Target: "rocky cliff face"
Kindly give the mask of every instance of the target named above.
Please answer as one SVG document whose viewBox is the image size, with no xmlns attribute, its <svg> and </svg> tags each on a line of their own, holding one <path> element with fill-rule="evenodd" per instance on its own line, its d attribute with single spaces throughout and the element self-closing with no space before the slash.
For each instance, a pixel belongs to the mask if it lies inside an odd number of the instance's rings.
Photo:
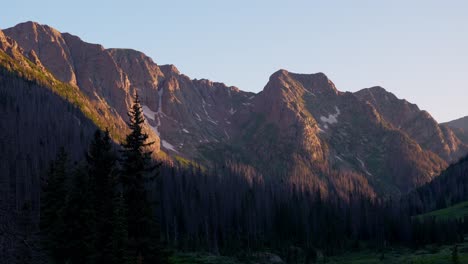
<svg viewBox="0 0 468 264">
<path fill-rule="evenodd" d="M 125 122 L 128 119 L 126 114 L 131 104 L 134 91 L 130 90 L 130 86 L 125 75 L 116 64 L 112 57 L 101 45 L 91 44 L 81 41 L 78 37 L 65 33 L 63 34 L 48 26 L 39 24 L 32 22 L 27 22 L 5 30 L 4 33 L 16 41 L 21 48 L 23 55 L 34 53 L 43 66 L 58 80 L 74 87 L 84 94 L 88 100 L 99 113 L 103 114 L 105 118 L 118 120 L 115 129 L 124 131 L 126 127 Z M 148 128 L 151 139 L 159 142 L 159 138 Z"/>
<path fill-rule="evenodd" d="M 112 109 L 115 114 L 125 120 L 127 110 L 131 104 L 133 95 L 137 90 L 140 95 L 148 122 L 148 130 L 151 130 L 152 138 L 158 142 L 165 151 L 190 158 L 197 157 L 196 146 L 212 141 L 222 141 L 229 137 L 227 130 L 230 116 L 251 94 L 232 87 L 206 80 L 192 80 L 182 74 L 172 65 L 159 66 L 143 53 L 128 49 L 104 49 L 101 45 L 86 43 L 77 37 L 67 33 L 63 34 L 50 27 L 32 22 L 27 22 L 5 30 L 6 34 L 17 41 L 23 49 L 25 53 L 34 52 L 46 68 L 58 79 L 75 86 L 86 94 L 93 103 Z"/>
<path fill-rule="evenodd" d="M 468 131 L 468 116 L 466 116 L 455 120 L 444 123 L 444 125 L 449 126 L 447 127 L 462 129 Z"/>
<path fill-rule="evenodd" d="M 143 53 L 128 49 L 106 49 L 100 45 L 87 43 L 69 33 L 61 33 L 50 27 L 31 22 L 27 22 L 6 30 L 0 37 L 2 48 L 18 61 L 26 57 L 38 68 L 42 68 L 44 73 L 83 94 L 92 108 L 117 131 L 125 129 L 123 123 L 135 92 L 139 92 L 147 122 L 147 130 L 163 151 L 174 157 L 179 156 L 210 166 L 219 163 L 232 162 L 250 167 L 266 178 L 283 180 L 303 186 L 325 190 L 331 188 L 341 191 L 343 195 L 356 190 L 369 194 L 404 192 L 431 179 L 450 162 L 467 153 L 467 147 L 448 126 L 439 126 L 428 113 L 380 88 L 365 89 L 356 93 L 340 92 L 325 74 L 297 74 L 282 70 L 273 74 L 262 92 L 255 94 L 242 91 L 237 88 L 206 80 L 195 80 L 181 74 L 174 65 L 159 65 Z M 28 67 L 28 61 L 23 61 L 24 67 Z"/>
<path fill-rule="evenodd" d="M 448 122 L 442 124 L 442 125 L 452 130 L 461 141 L 468 145 L 468 116 L 466 117 L 461 118 Z"/>
<path fill-rule="evenodd" d="M 413 186 L 419 185 L 430 180 L 442 169 L 446 166 L 446 162 L 430 151 L 420 146 L 417 141 L 402 131 L 393 127 L 373 105 L 351 93 L 339 92 L 331 81 L 323 74 L 295 74 L 282 70 L 273 74 L 264 90 L 253 98 L 249 111 L 240 114 L 237 120 L 239 127 L 244 127 L 237 138 L 235 145 L 245 143 L 244 147 L 238 151 L 240 156 L 259 167 L 259 171 L 278 172 L 292 179 L 300 177 L 299 182 L 308 181 L 308 177 L 324 184 L 322 176 L 335 173 L 350 173 L 349 180 L 370 185 L 374 191 L 378 193 L 406 191 Z"/>
<path fill-rule="evenodd" d="M 417 105 L 410 103 L 403 99 L 399 99 L 391 93 L 380 87 L 373 87 L 356 92 L 355 95 L 361 100 L 369 103 L 382 115 L 384 119 L 390 123 L 393 128 L 400 130 L 404 132 L 418 143 L 423 148 L 431 151 L 439 156 L 449 163 L 457 160 L 463 156 L 468 152 L 468 145 L 460 140 L 450 128 L 446 126 L 437 123 L 428 112 L 420 110 Z"/>
<path fill-rule="evenodd" d="M 14 39 L 26 52 L 34 50 L 45 67 L 54 73 L 55 77 L 62 81 L 77 85 L 76 76 L 74 70 L 73 61 L 67 44 L 61 33 L 54 29 L 46 25 L 40 25 L 36 23 L 28 22 L 27 23 L 18 24 L 18 25 L 12 28 L 5 30 L 5 33 Z"/>
</svg>

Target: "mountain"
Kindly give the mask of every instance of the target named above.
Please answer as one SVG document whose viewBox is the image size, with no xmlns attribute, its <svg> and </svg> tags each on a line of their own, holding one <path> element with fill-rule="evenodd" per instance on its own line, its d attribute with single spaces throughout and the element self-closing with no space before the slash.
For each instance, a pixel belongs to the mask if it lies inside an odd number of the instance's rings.
<svg viewBox="0 0 468 264">
<path fill-rule="evenodd" d="M 466 116 L 455 120 L 444 123 L 444 125 L 446 125 L 452 128 L 462 129 L 468 131 L 468 116 Z"/>
<path fill-rule="evenodd" d="M 440 125 L 428 112 L 420 110 L 417 105 L 410 103 L 404 99 L 400 99 L 391 93 L 380 87 L 374 87 L 361 90 L 354 94 L 362 100 L 368 102 L 381 114 L 384 119 L 390 123 L 392 127 L 402 131 L 417 142 L 423 148 L 429 150 L 436 154 L 447 162 L 453 162 L 458 160 L 468 152 L 468 141 L 459 139 L 452 129 L 445 125 Z"/>
<path fill-rule="evenodd" d="M 248 164 L 254 164 L 261 171 L 271 174 L 279 173 L 302 185 L 318 183 L 321 189 L 329 182 L 337 189 L 347 189 L 352 192 L 356 188 L 368 185 L 375 193 L 393 193 L 408 190 L 429 180 L 446 166 L 446 162 L 435 154 L 421 147 L 417 142 L 402 131 L 394 128 L 372 105 L 352 93 L 338 91 L 332 81 L 323 74 L 297 74 L 281 70 L 271 76 L 264 90 L 254 97 L 247 110 L 236 115 L 236 121 L 243 129 L 236 136 L 233 146 L 241 146 L 233 154 L 244 158 Z M 346 174 L 347 184 L 326 175 Z"/>
<path fill-rule="evenodd" d="M 3 39 L 8 39 L 18 51 L 11 53 L 5 43 L 4 51 L 14 61 L 26 60 L 25 65 L 31 63 L 53 83 L 60 83 L 69 90 L 79 94 L 83 102 L 96 118 L 87 120 L 97 127 L 109 127 L 115 142 L 120 142 L 125 131 L 126 114 L 135 92 L 139 93 L 147 123 L 146 128 L 155 144 L 155 156 L 177 159 L 188 159 L 208 167 L 225 166 L 245 166 L 267 180 L 280 180 L 306 188 L 319 189 L 325 194 L 332 190 L 345 198 L 350 193 L 359 192 L 370 196 L 403 192 L 429 181 L 450 163 L 468 152 L 467 146 L 448 126 L 440 125 L 426 112 L 380 88 L 370 88 L 354 93 L 339 91 L 325 74 L 297 74 L 282 70 L 275 72 L 262 91 L 257 94 L 243 91 L 235 87 L 203 79 L 191 79 L 178 71 L 174 65 L 159 65 L 143 53 L 129 49 L 106 49 L 100 45 L 87 43 L 77 37 L 34 22 L 26 22 L 4 30 Z M 24 129 L 22 137 L 36 138 L 35 131 L 19 123 L 17 130 Z M 74 131 L 71 120 L 60 125 Z M 55 120 L 54 113 L 48 113 L 50 120 L 43 120 L 44 124 Z M 27 104 L 27 100 L 19 98 L 19 104 Z M 24 110 L 34 115 L 34 110 Z M 67 96 L 60 96 L 67 102 Z M 37 153 L 32 152 L 35 161 Z"/>
<path fill-rule="evenodd" d="M 45 67 L 50 70 L 52 74 L 62 81 L 78 87 L 87 95 L 92 102 L 101 102 L 125 119 L 127 110 L 131 103 L 132 97 L 136 91 L 139 93 L 149 125 L 157 137 L 162 139 L 160 144 L 163 149 L 173 154 L 193 158 L 197 157 L 196 149 L 199 145 L 212 141 L 222 141 L 229 137 L 228 132 L 230 114 L 241 106 L 253 94 L 244 92 L 235 87 L 228 87 L 221 83 L 217 83 L 206 80 L 192 80 L 181 74 L 174 65 L 158 65 L 150 58 L 138 51 L 127 49 L 106 49 L 99 45 L 86 43 L 77 37 L 66 33 L 61 33 L 51 27 L 31 22 L 26 22 L 4 31 L 7 35 L 16 40 L 26 53 L 34 51 Z"/>
<path fill-rule="evenodd" d="M 447 127 L 448 127 L 452 130 L 454 131 L 454 132 L 457 136 L 458 137 L 465 142 L 468 142 L 468 116 L 466 117 L 460 118 L 455 120 L 444 123 L 442 124 Z"/>
</svg>

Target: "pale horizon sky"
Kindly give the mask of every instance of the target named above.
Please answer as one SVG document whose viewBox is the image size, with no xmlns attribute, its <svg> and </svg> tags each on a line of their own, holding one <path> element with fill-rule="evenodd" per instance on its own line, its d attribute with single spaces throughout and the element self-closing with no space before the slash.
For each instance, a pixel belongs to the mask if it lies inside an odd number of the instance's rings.
<svg viewBox="0 0 468 264">
<path fill-rule="evenodd" d="M 238 87 L 243 90 L 257 92 L 262 90 L 271 74 L 279 69 L 302 73 L 324 72 L 341 91 L 354 91 L 373 86 L 380 86 L 428 111 L 439 123 L 468 115 L 468 1 L 401 0 L 383 1 L 362 0 L 296 1 L 254 0 L 222 1 L 218 0 L 180 1 L 92 1 L 86 0 L 70 2 L 53 0 L 33 1 L 16 0 L 3 5 L 0 28 L 5 29 L 25 21 L 35 21 L 78 36 L 86 42 L 98 43 L 107 48 L 130 48 L 144 52 L 158 64 L 173 64 L 184 74 L 197 79 L 204 78 Z"/>
</svg>

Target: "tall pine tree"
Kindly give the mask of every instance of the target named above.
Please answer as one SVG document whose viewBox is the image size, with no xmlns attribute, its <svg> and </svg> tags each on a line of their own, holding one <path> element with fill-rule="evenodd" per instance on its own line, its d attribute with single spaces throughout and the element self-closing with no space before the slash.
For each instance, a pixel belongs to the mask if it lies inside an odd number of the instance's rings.
<svg viewBox="0 0 468 264">
<path fill-rule="evenodd" d="M 112 232 L 110 238 L 106 247 L 110 249 L 109 258 L 105 261 L 114 264 L 127 264 L 132 263 L 129 253 L 128 246 L 128 240 L 127 217 L 127 211 L 125 203 L 122 194 L 117 194 L 114 199 L 114 203 L 112 223 Z"/>
<path fill-rule="evenodd" d="M 72 184 L 70 188 L 70 192 L 67 200 L 65 212 L 66 234 L 67 242 L 66 240 L 67 263 L 74 264 L 86 264 L 95 263 L 95 259 L 97 254 L 97 246 L 96 239 L 97 235 L 96 224 L 96 213 L 92 198 L 93 197 L 91 188 L 90 179 L 83 166 L 77 166 L 73 174 Z"/>
<path fill-rule="evenodd" d="M 161 245 L 159 232 L 145 188 L 145 182 L 147 177 L 155 173 L 155 167 L 151 163 L 151 152 L 146 149 L 155 142 L 147 142 L 148 136 L 143 130 L 144 117 L 138 96 L 136 93 L 134 103 L 129 113 L 130 120 L 128 124 L 131 131 L 127 136 L 123 146 L 121 163 L 122 167 L 121 177 L 123 190 L 123 195 L 126 203 L 128 228 L 129 246 L 130 253 L 133 260 L 145 263 L 163 263 L 164 261 L 161 252 Z"/>
<path fill-rule="evenodd" d="M 89 177 L 90 192 L 91 204 L 92 202 L 96 220 L 93 230 L 96 234 L 95 247 L 101 249 L 92 253 L 95 254 L 96 262 L 103 263 L 109 260 L 112 256 L 112 249 L 105 245 L 110 245 L 109 240 L 113 232 L 112 230 L 114 210 L 115 189 L 117 184 L 116 179 L 116 162 L 117 158 L 113 148 L 108 129 L 103 133 L 98 129 L 94 135 L 93 139 L 86 154 L 87 170 Z"/>
<path fill-rule="evenodd" d="M 63 263 L 67 259 L 66 248 L 67 243 L 66 232 L 65 212 L 67 196 L 66 182 L 68 170 L 68 157 L 64 148 L 60 148 L 56 158 L 51 164 L 41 197 L 41 206 L 40 225 L 41 233 L 43 237 L 44 247 L 48 252 L 53 261 L 57 263 Z"/>
</svg>

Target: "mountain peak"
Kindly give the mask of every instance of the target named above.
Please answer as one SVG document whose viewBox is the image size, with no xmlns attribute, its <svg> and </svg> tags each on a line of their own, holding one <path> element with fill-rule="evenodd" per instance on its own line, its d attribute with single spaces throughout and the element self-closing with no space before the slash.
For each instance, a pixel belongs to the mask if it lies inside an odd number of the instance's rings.
<svg viewBox="0 0 468 264">
<path fill-rule="evenodd" d="M 307 78 L 320 80 L 318 79 L 330 81 L 329 80 L 329 78 L 324 73 L 320 72 L 308 74 L 300 73 L 294 73 L 284 69 L 279 69 L 270 76 L 270 79 L 272 79 L 289 76 L 289 77 L 298 78 Z"/>
<path fill-rule="evenodd" d="M 286 76 L 290 73 L 287 70 L 283 69 L 279 69 L 270 76 L 270 79 L 274 78 L 278 78 L 282 76 Z"/>
<path fill-rule="evenodd" d="M 293 92 L 298 95 L 304 92 L 311 94 L 315 94 L 315 93 L 323 95 L 338 94 L 338 91 L 333 83 L 325 74 L 321 72 L 310 74 L 293 73 L 283 69 L 280 69 L 271 75 L 268 83 L 265 87 L 265 90 L 273 90 L 287 92 Z"/>
<path fill-rule="evenodd" d="M 15 40 L 24 51 L 25 56 L 29 55 L 30 51 L 34 50 L 36 57 L 41 61 L 43 66 L 49 70 L 55 77 L 61 81 L 75 85 L 77 84 L 76 77 L 74 71 L 74 66 L 72 61 L 69 47 L 63 35 L 57 30 L 49 26 L 40 24 L 36 22 L 28 21 L 4 30 L 4 34 Z"/>
<path fill-rule="evenodd" d="M 162 72 L 166 74 L 172 74 L 170 73 L 174 74 L 179 75 L 180 73 L 178 69 L 175 65 L 171 64 L 166 64 L 168 65 L 161 65 L 160 67 Z"/>
<path fill-rule="evenodd" d="M 367 90 L 379 92 L 389 92 L 386 89 L 380 86 L 375 86 L 368 88 L 364 89 L 364 90 L 368 89 Z"/>
<path fill-rule="evenodd" d="M 20 23 L 11 28 L 5 30 L 8 31 L 14 29 L 20 31 L 28 32 L 29 34 L 33 34 L 37 36 L 39 31 L 41 31 L 48 34 L 56 37 L 62 34 L 57 30 L 47 25 L 44 25 L 37 22 L 32 21 L 28 21 L 26 22 Z"/>
</svg>

